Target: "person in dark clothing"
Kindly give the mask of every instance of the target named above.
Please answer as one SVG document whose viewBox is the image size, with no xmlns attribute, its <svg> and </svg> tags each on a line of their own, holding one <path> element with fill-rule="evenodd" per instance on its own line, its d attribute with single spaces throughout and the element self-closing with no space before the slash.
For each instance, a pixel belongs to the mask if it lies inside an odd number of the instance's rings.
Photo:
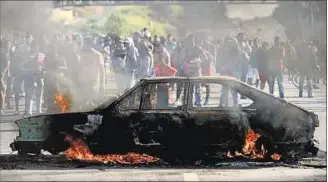
<svg viewBox="0 0 328 182">
<path fill-rule="evenodd" d="M 28 53 L 28 56 L 22 65 L 24 69 L 25 74 L 24 75 L 24 87 L 26 92 L 25 101 L 25 115 L 32 115 L 33 100 L 32 100 L 34 92 L 36 95 L 36 101 L 37 113 L 40 114 L 41 112 L 42 97 L 43 93 L 44 80 L 44 62 L 45 56 L 44 54 L 39 52 L 39 45 L 35 42 L 37 41 L 33 41 L 31 44 L 30 49 Z"/>
<path fill-rule="evenodd" d="M 316 55 L 317 51 L 316 47 L 307 42 L 302 42 L 297 48 L 297 56 L 299 64 L 298 65 L 298 69 L 300 73 L 299 92 L 299 97 L 303 97 L 303 88 L 305 79 L 306 79 L 308 88 L 307 87 L 308 92 L 308 96 L 309 98 L 313 98 L 312 91 L 313 93 L 313 82 L 312 84 L 313 78 L 314 70 L 316 66 L 316 59 L 317 61 Z"/>
<path fill-rule="evenodd" d="M 288 80 L 290 81 L 292 80 L 292 76 L 295 72 L 296 70 L 295 66 L 296 58 L 296 51 L 294 47 L 289 40 L 288 42 L 287 40 L 286 47 L 286 55 L 284 61 L 286 66 L 288 70 Z"/>
<path fill-rule="evenodd" d="M 239 33 L 238 33 L 236 37 L 238 44 L 239 50 L 241 51 L 239 60 L 240 68 L 240 74 L 239 72 L 240 78 L 239 78 L 242 82 L 246 82 L 248 69 L 249 65 L 249 53 L 251 52 L 251 48 L 248 43 L 245 39 L 245 34 L 241 32 Z M 243 99 L 245 98 L 243 97 L 242 97 Z"/>
<path fill-rule="evenodd" d="M 23 43 L 16 48 L 15 55 L 12 59 L 12 71 L 14 78 L 13 86 L 13 90 L 15 97 L 15 110 L 14 115 L 19 115 L 19 100 L 20 94 L 22 91 L 22 85 L 24 81 L 25 77 L 25 69 L 22 65 L 22 63 L 26 61 L 28 58 L 29 51 L 31 48 L 31 44 L 33 40 L 33 38 L 32 34 L 28 33 L 27 33 L 23 40 Z"/>
<path fill-rule="evenodd" d="M 224 40 L 221 51 L 220 62 L 220 75 L 225 75 L 234 77 L 239 78 L 240 73 L 239 71 L 241 66 L 239 60 L 240 62 L 240 57 L 241 51 L 237 41 L 234 37 L 225 37 Z M 238 96 L 237 92 L 230 90 L 230 89 L 227 85 L 223 85 L 222 88 L 222 92 L 220 98 L 220 106 L 228 106 L 228 99 L 229 91 L 231 91 L 232 98 L 234 106 L 238 106 L 239 101 L 238 100 Z"/>
<path fill-rule="evenodd" d="M 256 81 L 255 82 L 256 89 L 259 85 L 259 81 L 258 68 L 258 62 L 261 57 L 260 49 L 260 43 L 259 38 L 255 38 L 253 41 L 252 46 L 253 44 L 252 51 L 250 54 L 250 67 L 248 73 L 248 83 L 249 85 L 253 85 L 253 80 L 255 76 Z"/>
<path fill-rule="evenodd" d="M 270 54 L 269 61 L 269 73 L 270 71 L 269 86 L 270 94 L 274 94 L 274 90 L 275 80 L 277 79 L 279 91 L 279 96 L 280 98 L 284 98 L 284 94 L 283 77 L 283 71 L 284 65 L 283 61 L 285 56 L 285 48 L 281 46 L 280 38 L 279 37 L 275 37 L 274 40 L 274 44 L 269 50 Z"/>
<path fill-rule="evenodd" d="M 79 52 L 79 45 L 73 41 L 72 36 L 68 35 L 67 35 L 65 40 L 64 41 L 62 46 L 61 53 L 63 57 L 64 60 L 65 58 L 66 67 L 67 65 L 66 72 L 68 78 L 71 82 L 76 83 L 78 82 L 78 74 L 80 66 L 80 56 L 78 50 Z"/>
<path fill-rule="evenodd" d="M 262 91 L 265 87 L 266 82 L 268 82 L 269 75 L 268 74 L 268 69 L 269 71 L 268 64 L 268 57 L 269 43 L 267 42 L 263 42 L 262 44 L 262 48 L 261 46 L 258 53 L 258 58 L 257 65 L 259 74 L 260 82 L 260 88 Z"/>
</svg>

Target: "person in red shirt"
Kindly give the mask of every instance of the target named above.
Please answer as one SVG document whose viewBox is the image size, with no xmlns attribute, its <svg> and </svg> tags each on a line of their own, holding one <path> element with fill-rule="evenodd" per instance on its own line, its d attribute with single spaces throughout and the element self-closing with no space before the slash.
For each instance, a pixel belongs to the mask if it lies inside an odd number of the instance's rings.
<svg viewBox="0 0 328 182">
<path fill-rule="evenodd" d="M 156 58 L 160 60 L 158 60 L 156 66 L 155 64 L 156 73 L 156 77 L 166 77 L 175 76 L 177 72 L 178 71 L 174 68 L 165 63 L 164 57 L 163 55 Z M 164 108 L 168 107 L 169 101 L 169 84 L 167 83 L 161 83 L 157 85 L 157 108 L 163 109 Z"/>
</svg>

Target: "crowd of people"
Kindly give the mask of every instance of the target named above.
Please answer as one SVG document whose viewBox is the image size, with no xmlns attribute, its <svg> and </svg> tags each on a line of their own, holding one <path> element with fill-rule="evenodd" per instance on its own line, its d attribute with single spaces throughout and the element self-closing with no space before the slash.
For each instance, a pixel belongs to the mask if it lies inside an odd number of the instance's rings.
<svg viewBox="0 0 328 182">
<path fill-rule="evenodd" d="M 316 72 L 325 73 L 326 63 L 326 46 L 313 41 L 299 41 L 293 42 L 281 40 L 277 35 L 272 42 L 261 41 L 259 37 L 249 40 L 244 33 L 239 33 L 235 36 L 227 36 L 222 39 L 210 37 L 199 34 L 191 34 L 179 40 L 175 39 L 172 35 L 163 36 L 151 35 L 150 31 L 145 28 L 140 31 L 136 32 L 130 37 L 125 38 L 110 34 L 103 36 L 82 35 L 77 33 L 61 34 L 55 34 L 50 38 L 45 36 L 35 37 L 28 32 L 23 36 L 15 34 L 12 39 L 1 37 L 0 72 L 1 79 L 0 90 L 0 114 L 4 113 L 4 107 L 12 108 L 12 100 L 14 100 L 15 115 L 19 115 L 19 98 L 23 96 L 25 100 L 25 109 L 24 115 L 32 115 L 33 100 L 35 99 L 37 113 L 41 113 L 43 108 L 47 108 L 48 112 L 54 111 L 53 98 L 59 88 L 54 75 L 65 72 L 65 76 L 83 95 L 94 95 L 91 93 L 104 93 L 107 81 L 106 72 L 110 69 L 115 75 L 118 89 L 122 91 L 131 88 L 140 78 L 162 76 L 183 76 L 187 77 L 221 75 L 233 76 L 246 83 L 264 89 L 267 82 L 269 91 L 273 95 L 275 82 L 277 79 L 280 98 L 284 98 L 284 88 L 283 79 L 284 71 L 288 70 L 289 80 L 297 70 L 300 74 L 299 97 L 303 97 L 303 86 L 306 79 L 308 89 L 308 97 L 312 97 L 313 85 L 318 88 L 312 81 L 317 83 L 320 77 Z M 195 88 L 197 105 L 202 105 L 197 93 L 201 86 L 206 86 L 206 100 L 203 104 L 207 104 L 210 89 L 208 85 L 200 85 Z M 237 98 L 235 94 L 233 103 L 237 104 Z M 177 92 L 182 89 L 177 85 Z"/>
</svg>

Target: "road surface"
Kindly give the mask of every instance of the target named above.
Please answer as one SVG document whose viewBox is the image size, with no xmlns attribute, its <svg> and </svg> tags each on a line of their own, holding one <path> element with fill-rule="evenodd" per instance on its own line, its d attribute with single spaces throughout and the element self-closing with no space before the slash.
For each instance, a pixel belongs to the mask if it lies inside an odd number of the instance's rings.
<svg viewBox="0 0 328 182">
<path fill-rule="evenodd" d="M 79 170 L 75 169 L 71 170 L 49 170 L 51 169 L 43 170 L 0 170 L 1 179 L 6 181 L 13 180 L 99 180 L 127 181 L 131 180 L 135 181 L 140 180 L 154 180 L 158 181 L 171 180 L 183 180 L 187 181 L 210 180 L 276 180 L 305 181 L 321 181 L 326 179 L 326 168 L 320 169 L 310 168 L 302 169 L 298 169 L 287 167 L 269 167 L 271 168 L 247 169 L 199 169 L 195 170 L 185 169 L 147 169 L 143 168 L 139 169 L 117 169 L 113 168 L 109 169 L 87 169 Z M 317 114 L 320 121 L 320 126 L 316 130 L 316 135 L 320 141 L 320 150 L 327 151 L 326 138 L 327 138 L 326 127 L 327 122 L 326 115 L 326 103 L 327 99 L 326 90 L 326 86 L 320 85 L 320 89 L 314 91 L 314 98 L 306 98 L 308 97 L 299 98 L 297 88 L 290 82 L 285 79 L 285 94 L 286 100 L 291 102 Z M 17 128 L 12 121 L 23 116 L 13 117 L 13 109 L 6 109 L 4 116 L 0 118 L 0 154 L 9 154 L 11 151 L 9 144 L 14 140 L 18 133 Z M 23 99 L 20 100 L 20 109 L 23 113 Z M 114 90 L 115 84 L 113 79 L 110 84 Z M 277 86 L 276 84 L 275 96 L 279 95 Z M 267 86 L 265 90 L 269 90 Z"/>
</svg>

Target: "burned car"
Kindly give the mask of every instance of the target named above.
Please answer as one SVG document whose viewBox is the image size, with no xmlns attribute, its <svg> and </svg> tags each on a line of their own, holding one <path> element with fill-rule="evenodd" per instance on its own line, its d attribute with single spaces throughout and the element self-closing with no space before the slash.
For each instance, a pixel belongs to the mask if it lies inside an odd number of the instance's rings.
<svg viewBox="0 0 328 182">
<path fill-rule="evenodd" d="M 88 112 L 67 113 L 33 116 L 15 121 L 19 128 L 19 135 L 11 145 L 12 150 L 24 154 L 30 153 L 38 154 L 43 150 L 56 154 L 69 150 L 72 158 L 76 157 L 80 146 L 88 149 L 88 156 L 93 155 L 120 154 L 131 152 L 143 153 L 163 159 L 168 158 L 191 160 L 195 161 L 207 156 L 232 157 L 241 156 L 253 159 L 281 160 L 285 158 L 302 156 L 304 154 L 316 155 L 318 151 L 318 144 L 314 137 L 315 128 L 319 126 L 318 118 L 315 114 L 239 81 L 233 77 L 219 76 L 215 77 L 164 77 L 143 79 L 135 86 L 116 99 L 111 100 L 97 108 Z M 211 92 L 203 92 L 204 86 L 209 87 Z M 173 84 L 175 89 L 170 88 Z"/>
</svg>

